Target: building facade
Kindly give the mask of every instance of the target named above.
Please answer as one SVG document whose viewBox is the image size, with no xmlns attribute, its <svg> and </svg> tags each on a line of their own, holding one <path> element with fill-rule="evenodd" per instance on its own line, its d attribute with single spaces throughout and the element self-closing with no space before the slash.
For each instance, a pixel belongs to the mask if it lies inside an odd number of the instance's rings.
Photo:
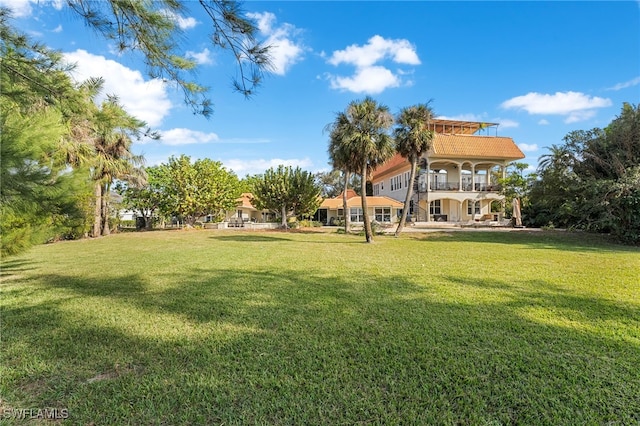
<svg viewBox="0 0 640 426">
<path fill-rule="evenodd" d="M 434 134 L 431 149 L 419 159 L 415 180 L 410 182 L 410 163 L 398 154 L 373 172 L 371 181 L 374 196 L 383 196 L 404 202 L 408 185 L 413 185 L 414 191 L 408 215 L 416 222 L 448 222 L 501 221 L 504 217 L 504 197 L 501 193 L 500 179 L 505 177 L 507 165 L 512 162 L 526 157 L 510 137 L 497 136 L 497 124 L 436 119 L 429 124 Z"/>
</svg>

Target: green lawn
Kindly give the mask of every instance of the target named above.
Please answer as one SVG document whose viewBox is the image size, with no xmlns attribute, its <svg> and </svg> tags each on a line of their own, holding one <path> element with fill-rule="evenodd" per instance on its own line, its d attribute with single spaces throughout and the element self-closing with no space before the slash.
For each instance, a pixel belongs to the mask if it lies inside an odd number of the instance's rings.
<svg viewBox="0 0 640 426">
<path fill-rule="evenodd" d="M 363 237 L 324 233 L 217 231 L 170 231 L 120 234 L 106 238 L 40 246 L 2 263 L 0 415 L 11 422 L 18 409 L 68 409 L 68 422 L 75 424 L 396 424 L 600 424 L 625 425 L 640 423 L 640 250 L 598 241 L 595 237 L 557 232 L 460 232 L 404 235 L 400 238 L 377 237 L 375 244 L 366 245 Z"/>
</svg>

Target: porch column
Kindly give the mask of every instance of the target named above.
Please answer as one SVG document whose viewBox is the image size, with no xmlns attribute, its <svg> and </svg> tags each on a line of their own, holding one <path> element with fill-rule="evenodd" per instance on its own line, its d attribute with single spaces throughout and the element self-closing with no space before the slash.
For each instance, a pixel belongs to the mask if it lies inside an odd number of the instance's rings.
<svg viewBox="0 0 640 426">
<path fill-rule="evenodd" d="M 426 201 L 426 209 L 425 207 L 426 215 L 426 222 L 430 222 L 430 201 L 428 195 Z"/>
<path fill-rule="evenodd" d="M 472 164 L 471 167 L 471 186 L 472 190 L 471 191 L 475 192 L 475 164 Z"/>
<path fill-rule="evenodd" d="M 462 164 L 458 164 L 459 182 L 459 187 L 458 192 L 462 192 L 463 188 L 462 187 Z"/>
</svg>

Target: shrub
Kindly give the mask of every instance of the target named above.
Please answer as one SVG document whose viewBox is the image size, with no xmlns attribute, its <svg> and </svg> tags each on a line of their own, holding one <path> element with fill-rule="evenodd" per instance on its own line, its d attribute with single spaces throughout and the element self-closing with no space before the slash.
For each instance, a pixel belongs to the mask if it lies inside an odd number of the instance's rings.
<svg viewBox="0 0 640 426">
<path fill-rule="evenodd" d="M 321 222 L 310 220 L 302 220 L 298 222 L 300 227 L 307 227 L 305 228 L 314 227 L 321 227 L 323 224 Z"/>
</svg>

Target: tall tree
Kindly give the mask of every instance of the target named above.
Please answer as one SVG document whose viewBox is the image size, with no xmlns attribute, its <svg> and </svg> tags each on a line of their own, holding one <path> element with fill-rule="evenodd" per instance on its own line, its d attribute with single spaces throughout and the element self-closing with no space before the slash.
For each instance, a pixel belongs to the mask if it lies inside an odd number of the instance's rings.
<svg viewBox="0 0 640 426">
<path fill-rule="evenodd" d="M 51 108 L 25 114 L 20 111 L 18 106 L 4 98 L 0 98 L 0 126 L 2 130 L 2 141 L 0 148 L 0 221 L 1 255 L 16 254 L 27 249 L 30 245 L 43 242 L 55 234 L 54 219 L 59 215 L 76 216 L 74 202 L 73 173 L 66 171 L 65 164 L 57 161 L 54 156 L 57 141 L 64 135 L 65 129 L 59 112 Z"/>
<path fill-rule="evenodd" d="M 96 154 L 92 166 L 92 178 L 94 182 L 95 207 L 93 237 L 110 234 L 109 217 L 109 194 L 114 180 L 118 179 L 141 184 L 146 183 L 146 175 L 142 167 L 144 160 L 142 156 L 133 154 L 131 150 L 132 138 L 139 138 L 145 134 L 152 137 L 159 137 L 148 130 L 144 131 L 146 124 L 128 114 L 118 102 L 116 98 L 109 97 L 96 112 L 92 120 L 94 125 L 93 134 L 94 145 Z"/>
<path fill-rule="evenodd" d="M 373 243 L 373 235 L 367 207 L 366 190 L 367 179 L 372 171 L 393 156 L 395 149 L 393 139 L 389 133 L 390 129 L 394 122 L 394 118 L 387 107 L 379 104 L 369 96 L 361 101 L 352 101 L 345 110 L 344 117 L 337 115 L 334 128 L 336 141 L 345 146 L 344 151 L 348 154 L 349 170 L 358 170 L 361 176 L 361 199 L 363 214 L 365 236 L 367 243 Z M 345 210 L 345 215 L 349 214 Z"/>
<path fill-rule="evenodd" d="M 178 158 L 170 157 L 168 164 L 160 165 L 161 180 L 165 186 L 161 189 L 165 195 L 161 210 L 166 214 L 175 214 L 183 217 L 185 223 L 192 226 L 198 218 L 211 214 L 218 220 L 223 216 L 225 211 L 233 209 L 241 192 L 239 180 L 235 174 L 223 167 L 221 163 L 208 159 L 200 159 L 192 163 L 189 156 L 182 155 Z"/>
<path fill-rule="evenodd" d="M 195 112 L 208 117 L 212 114 L 212 103 L 207 94 L 208 89 L 190 80 L 189 75 L 197 65 L 194 61 L 187 59 L 179 42 L 184 39 L 178 23 L 188 12 L 187 3 L 174 0 L 157 0 L 153 1 L 121 0 L 96 1 L 91 0 L 67 0 L 68 6 L 81 17 L 87 25 L 108 40 L 114 41 L 115 46 L 122 52 L 130 51 L 142 54 L 151 77 L 167 79 L 175 83 L 184 93 L 185 101 Z M 239 2 L 224 0 L 199 0 L 199 4 L 210 18 L 211 32 L 210 40 L 215 47 L 229 51 L 236 64 L 238 75 L 233 81 L 233 88 L 246 96 L 252 95 L 261 82 L 264 72 L 270 69 L 269 47 L 262 44 L 257 40 L 257 25 L 244 15 Z"/>
<path fill-rule="evenodd" d="M 252 191 L 253 195 L 252 204 L 258 209 L 267 209 L 278 213 L 281 218 L 281 228 L 288 229 L 287 218 L 294 215 L 309 215 L 314 213 L 321 203 L 320 192 L 320 187 L 315 181 L 313 174 L 302 170 L 298 167 L 294 169 L 290 166 L 279 165 L 276 169 L 272 168 L 267 170 L 254 181 Z"/>
<path fill-rule="evenodd" d="M 354 147 L 348 143 L 346 130 L 349 125 L 348 117 L 344 111 L 336 114 L 335 122 L 326 127 L 330 133 L 329 147 L 328 150 L 330 161 L 334 169 L 341 171 L 343 179 L 342 191 L 344 222 L 344 229 L 345 233 L 349 233 L 350 229 L 350 216 L 347 203 L 348 203 L 347 192 L 352 174 L 360 171 L 360 169 L 356 169 L 356 163 Z"/>
<path fill-rule="evenodd" d="M 407 213 L 409 212 L 410 202 L 413 195 L 413 183 L 415 180 L 418 159 L 431 148 L 434 132 L 429 129 L 429 123 L 434 118 L 434 113 L 429 102 L 425 104 L 419 104 L 414 106 L 403 108 L 400 112 L 396 120 L 397 125 L 394 131 L 397 152 L 409 161 L 411 165 L 409 184 L 407 188 L 402 216 L 395 232 L 395 237 L 399 236 L 406 222 Z"/>
<path fill-rule="evenodd" d="M 82 224 L 84 217 L 86 170 L 75 170 L 70 167 L 78 167 L 86 154 L 93 154 L 89 144 L 77 144 L 73 134 L 75 123 L 70 118 L 69 108 L 84 96 L 71 81 L 61 60 L 61 55 L 31 40 L 11 27 L 8 22 L 9 13 L 6 9 L 0 8 L 0 116 L 2 132 L 0 163 L 2 189 L 0 222 L 3 253 L 17 253 L 33 243 L 41 243 L 50 238 L 56 238 L 60 235 L 83 235 Z"/>
</svg>

